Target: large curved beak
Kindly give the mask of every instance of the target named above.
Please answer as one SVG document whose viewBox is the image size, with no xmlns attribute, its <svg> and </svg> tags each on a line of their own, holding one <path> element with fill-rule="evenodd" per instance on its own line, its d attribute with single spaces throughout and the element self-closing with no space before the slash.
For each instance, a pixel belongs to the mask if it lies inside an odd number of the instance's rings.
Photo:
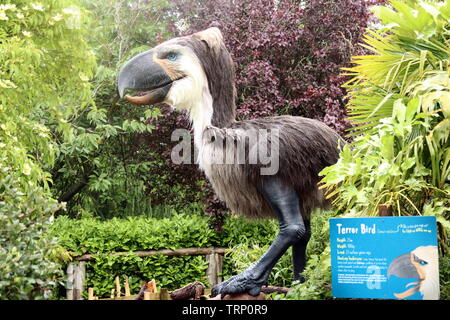
<svg viewBox="0 0 450 320">
<path fill-rule="evenodd" d="M 162 102 L 168 93 L 171 87 L 173 82 L 160 65 L 153 61 L 153 51 L 149 50 L 134 57 L 126 63 L 119 72 L 118 81 L 118 89 L 120 97 L 123 97 L 126 89 L 128 89 L 143 92 L 141 95 L 135 96 L 125 95 L 125 98 L 132 103 L 140 105 L 147 105 Z"/>
<path fill-rule="evenodd" d="M 417 259 L 413 253 L 408 253 L 400 256 L 393 260 L 389 266 L 388 271 L 388 278 L 392 275 L 402 278 L 414 278 L 420 280 L 416 282 L 410 283 L 405 287 L 414 286 L 401 293 L 393 293 L 398 298 L 403 299 L 414 294 L 419 291 L 420 287 L 421 281 L 425 279 L 425 275 L 417 261 Z"/>
</svg>

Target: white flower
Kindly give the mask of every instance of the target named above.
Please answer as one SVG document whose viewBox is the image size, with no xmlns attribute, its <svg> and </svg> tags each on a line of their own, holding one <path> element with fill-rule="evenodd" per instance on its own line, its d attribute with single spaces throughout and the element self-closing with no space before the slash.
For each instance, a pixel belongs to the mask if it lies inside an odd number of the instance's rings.
<svg viewBox="0 0 450 320">
<path fill-rule="evenodd" d="M 32 33 L 31 35 L 31 32 L 27 31 L 22 31 L 22 34 L 26 37 L 31 37 Z"/>
<path fill-rule="evenodd" d="M 9 19 L 6 15 L 4 11 L 0 11 L 0 20 L 9 20 Z"/>
<path fill-rule="evenodd" d="M 3 4 L 5 5 L 0 5 L 0 10 L 5 10 L 3 11 L 10 10 L 15 10 L 16 8 L 17 7 L 13 4 Z"/>
<path fill-rule="evenodd" d="M 25 163 L 23 167 L 23 171 L 22 169 L 23 174 L 28 175 L 30 175 L 31 171 L 31 168 L 28 163 Z"/>
<path fill-rule="evenodd" d="M 52 17 L 51 19 L 55 21 L 60 21 L 64 18 L 63 17 L 59 12 L 58 14 Z"/>
<path fill-rule="evenodd" d="M 34 3 L 30 5 L 32 6 L 31 7 L 35 10 L 40 11 L 44 11 L 44 6 L 43 8 L 42 4 L 38 3 Z"/>
<path fill-rule="evenodd" d="M 61 11 L 64 11 L 62 12 L 68 15 L 80 15 L 80 11 L 78 7 L 73 5 L 67 8 L 65 8 Z"/>
<path fill-rule="evenodd" d="M 22 19 L 24 18 L 24 15 L 21 13 L 17 13 L 16 16 L 17 18 Z"/>
</svg>

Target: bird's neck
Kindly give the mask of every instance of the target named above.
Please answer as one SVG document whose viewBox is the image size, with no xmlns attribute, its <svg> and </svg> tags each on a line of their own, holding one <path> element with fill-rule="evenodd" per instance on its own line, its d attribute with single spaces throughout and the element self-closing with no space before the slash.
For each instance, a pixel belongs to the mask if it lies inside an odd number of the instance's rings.
<svg viewBox="0 0 450 320">
<path fill-rule="evenodd" d="M 189 113 L 194 132 L 194 142 L 197 148 L 201 150 L 203 133 L 207 127 L 212 127 L 223 128 L 228 126 L 235 121 L 235 108 L 234 99 L 230 101 L 214 99 L 213 98 L 208 88 L 204 88 L 201 99 L 191 107 Z M 229 102 L 229 105 L 225 104 Z"/>
<path fill-rule="evenodd" d="M 190 120 L 191 120 L 194 132 L 194 142 L 196 147 L 200 149 L 202 144 L 202 139 L 203 131 L 208 127 L 212 125 L 213 111 L 213 101 L 211 95 L 208 90 L 203 90 L 202 99 L 196 103 L 192 106 L 189 112 Z"/>
</svg>

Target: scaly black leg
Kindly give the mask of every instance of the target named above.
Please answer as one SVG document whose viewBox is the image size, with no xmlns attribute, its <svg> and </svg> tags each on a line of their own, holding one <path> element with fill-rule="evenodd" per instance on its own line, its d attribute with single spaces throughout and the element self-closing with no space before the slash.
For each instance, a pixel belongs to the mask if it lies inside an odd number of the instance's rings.
<svg viewBox="0 0 450 320">
<path fill-rule="evenodd" d="M 266 284 L 270 273 L 276 263 L 290 246 L 298 243 L 308 237 L 308 232 L 300 212 L 300 200 L 295 190 L 279 180 L 272 177 L 265 180 L 262 187 L 262 192 L 265 198 L 270 204 L 272 208 L 277 215 L 279 221 L 280 231 L 272 244 L 264 255 L 254 264 L 243 272 L 213 287 L 212 296 L 246 292 L 255 296 L 259 294 L 262 285 Z M 295 253 L 296 266 L 301 269 L 304 264 L 304 254 L 300 249 L 299 254 Z"/>
<path fill-rule="evenodd" d="M 301 273 L 304 271 L 306 264 L 306 250 L 310 235 L 309 221 L 305 221 L 306 227 L 307 232 L 304 238 L 298 242 L 293 244 L 292 249 L 293 274 L 294 281 L 300 281 L 300 283 L 305 282 L 305 279 Z"/>
</svg>

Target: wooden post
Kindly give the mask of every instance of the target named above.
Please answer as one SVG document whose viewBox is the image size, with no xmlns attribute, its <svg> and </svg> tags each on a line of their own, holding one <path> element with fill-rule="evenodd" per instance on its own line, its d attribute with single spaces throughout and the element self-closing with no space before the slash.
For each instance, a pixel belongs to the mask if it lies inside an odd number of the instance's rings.
<svg viewBox="0 0 450 320">
<path fill-rule="evenodd" d="M 154 293 L 150 293 L 149 298 L 149 300 L 160 300 L 160 292 L 156 292 Z"/>
<path fill-rule="evenodd" d="M 131 296 L 129 284 L 129 281 L 128 276 L 125 276 L 124 284 L 125 296 Z"/>
<path fill-rule="evenodd" d="M 157 280 L 153 279 L 151 281 L 146 284 L 147 288 L 147 291 L 151 293 L 156 293 L 157 291 L 156 281 Z"/>
<path fill-rule="evenodd" d="M 115 279 L 116 289 L 117 293 L 116 293 L 117 295 L 115 296 L 120 297 L 121 295 L 121 288 L 120 283 L 119 276 L 116 276 Z"/>
<path fill-rule="evenodd" d="M 392 216 L 392 207 L 391 205 L 383 204 L 378 206 L 379 212 L 379 216 L 381 217 L 385 217 Z"/>
<path fill-rule="evenodd" d="M 221 254 L 215 252 L 211 252 L 213 253 L 207 255 L 206 258 L 209 264 L 208 267 L 207 272 L 207 276 L 209 284 L 211 287 L 221 282 L 222 280 L 220 275 L 222 272 L 222 262 L 223 258 Z"/>
<path fill-rule="evenodd" d="M 69 263 L 67 267 L 67 271 L 66 272 L 67 276 L 66 287 L 66 296 L 67 300 L 74 300 L 73 296 L 74 282 L 74 278 L 73 271 L 74 267 L 73 263 Z"/>
<path fill-rule="evenodd" d="M 91 286 L 89 289 L 88 287 L 88 300 L 95 300 L 94 294 L 94 290 Z"/>
<path fill-rule="evenodd" d="M 85 273 L 85 262 L 80 262 L 76 264 L 72 264 L 73 272 L 73 291 L 72 300 L 81 300 L 82 298 L 82 294 L 84 289 Z"/>
<path fill-rule="evenodd" d="M 168 289 L 164 288 L 161 288 L 160 291 L 160 300 L 171 300 L 170 297 Z"/>
</svg>

